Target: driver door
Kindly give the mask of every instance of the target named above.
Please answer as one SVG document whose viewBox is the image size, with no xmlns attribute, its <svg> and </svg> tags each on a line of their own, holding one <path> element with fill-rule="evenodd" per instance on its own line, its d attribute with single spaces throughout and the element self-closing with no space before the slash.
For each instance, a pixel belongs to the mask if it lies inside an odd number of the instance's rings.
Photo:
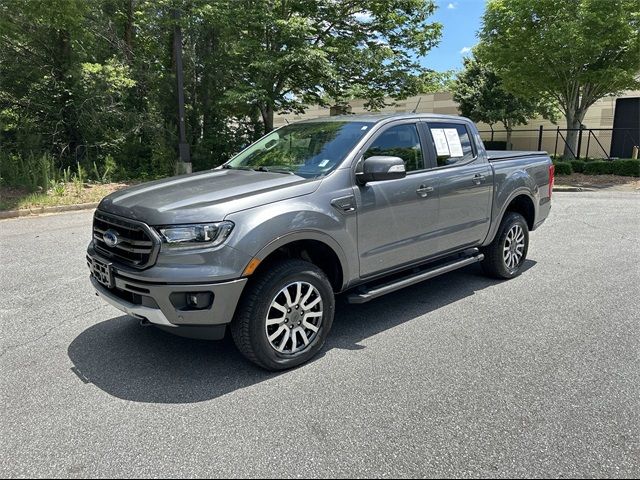
<svg viewBox="0 0 640 480">
<path fill-rule="evenodd" d="M 392 180 L 370 182 L 365 185 L 356 186 L 358 238 L 358 245 L 361 277 L 366 277 L 412 263 L 437 253 L 437 243 L 433 238 L 436 232 L 438 216 L 438 190 L 434 173 L 425 169 L 428 165 L 425 158 L 425 138 L 415 121 L 392 123 L 376 134 L 364 148 L 362 159 L 377 155 L 395 156 L 404 159 L 407 174 L 405 178 Z"/>
</svg>

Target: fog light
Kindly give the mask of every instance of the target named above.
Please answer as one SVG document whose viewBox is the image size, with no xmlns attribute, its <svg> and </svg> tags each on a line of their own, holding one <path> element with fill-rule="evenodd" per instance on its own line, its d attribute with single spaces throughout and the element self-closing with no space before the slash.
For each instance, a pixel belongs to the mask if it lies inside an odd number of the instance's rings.
<svg viewBox="0 0 640 480">
<path fill-rule="evenodd" d="M 212 302 L 212 294 L 209 292 L 199 292 L 195 293 L 186 293 L 188 307 L 195 309 L 205 309 L 210 307 Z"/>
</svg>

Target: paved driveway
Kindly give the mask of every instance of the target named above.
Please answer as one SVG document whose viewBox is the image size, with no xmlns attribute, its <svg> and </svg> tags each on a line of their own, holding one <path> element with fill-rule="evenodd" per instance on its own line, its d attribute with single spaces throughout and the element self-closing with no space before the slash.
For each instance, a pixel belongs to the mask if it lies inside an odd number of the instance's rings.
<svg viewBox="0 0 640 480">
<path fill-rule="evenodd" d="M 1 320 L 0 383 L 2 418 L 0 472 L 3 476 L 464 476 L 640 476 L 640 194 L 602 192 L 557 194 L 550 221 L 533 234 L 527 270 L 517 279 L 503 283 L 484 278 L 476 266 L 441 277 L 362 306 L 341 305 L 328 344 L 319 359 L 297 370 L 279 374 L 265 373 L 242 359 L 229 341 L 210 343 L 182 339 L 144 327 L 98 300 L 90 290 L 83 253 L 90 234 L 90 211 L 0 222 L 0 316 Z"/>
</svg>

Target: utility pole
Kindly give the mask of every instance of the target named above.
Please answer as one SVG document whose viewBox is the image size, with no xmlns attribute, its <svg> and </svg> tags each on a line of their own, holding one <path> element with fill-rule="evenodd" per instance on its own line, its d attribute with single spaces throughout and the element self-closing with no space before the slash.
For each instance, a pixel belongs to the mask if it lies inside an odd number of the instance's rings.
<svg viewBox="0 0 640 480">
<path fill-rule="evenodd" d="M 176 73 L 178 108 L 179 138 L 179 160 L 176 166 L 176 174 L 192 173 L 192 165 L 190 159 L 190 152 L 189 145 L 186 140 L 185 114 L 184 97 L 184 78 L 182 58 L 182 33 L 180 23 L 180 13 L 178 8 L 173 10 L 174 24 L 174 52 Z"/>
</svg>

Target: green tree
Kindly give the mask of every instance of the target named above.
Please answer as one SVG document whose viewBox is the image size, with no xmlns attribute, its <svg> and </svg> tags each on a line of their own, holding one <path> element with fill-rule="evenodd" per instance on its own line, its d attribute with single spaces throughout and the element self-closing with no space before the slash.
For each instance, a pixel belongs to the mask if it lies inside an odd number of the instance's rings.
<svg viewBox="0 0 640 480">
<path fill-rule="evenodd" d="M 566 117 L 567 129 L 579 129 L 589 106 L 604 96 L 639 86 L 637 76 L 640 69 L 640 4 L 635 0 L 489 0 L 480 34 L 479 56 L 495 67 L 507 89 L 526 98 L 547 96 L 555 100 Z M 577 131 L 568 131 L 564 157 L 571 158 L 576 154 Z"/>
<path fill-rule="evenodd" d="M 236 41 L 230 48 L 235 49 L 235 86 L 226 93 L 234 102 L 254 105 L 259 109 L 266 132 L 273 129 L 274 112 L 302 112 L 307 104 L 324 103 L 328 97 L 338 102 L 346 96 L 353 96 L 353 92 L 367 99 L 369 108 L 377 108 L 384 104 L 385 96 L 402 96 L 414 92 L 418 83 L 415 78 L 422 70 L 416 59 L 418 55 L 425 55 L 438 41 L 441 28 L 439 24 L 426 22 L 436 8 L 432 0 L 378 0 L 369 2 L 322 0 L 239 0 L 231 2 L 229 18 Z"/>
<path fill-rule="evenodd" d="M 555 120 L 554 108 L 545 101 L 526 99 L 515 95 L 505 90 L 502 80 L 490 66 L 473 57 L 466 57 L 464 61 L 464 69 L 458 76 L 453 85 L 453 98 L 458 104 L 462 114 L 476 122 L 483 122 L 492 126 L 499 122 L 503 124 L 507 135 L 507 149 L 512 149 L 512 131 L 515 126 L 526 124 L 528 120 L 539 115 Z"/>
<path fill-rule="evenodd" d="M 355 96 L 367 99 L 370 109 L 383 105 L 387 96 L 401 97 L 430 88 L 441 77 L 420 67 L 416 59 L 438 42 L 441 26 L 428 21 L 435 8 L 433 0 L 374 0 L 365 3 L 351 0 L 0 0 L 0 153 L 24 158 L 45 153 L 54 155 L 58 169 L 76 165 L 76 159 L 89 171 L 95 160 L 102 170 L 108 157 L 119 166 L 118 173 L 131 177 L 154 177 L 170 173 L 177 156 L 177 94 L 173 40 L 175 21 L 174 12 L 178 8 L 183 39 L 184 87 L 188 137 L 195 169 L 215 167 L 253 140 L 272 128 L 275 112 L 302 112 L 309 104 L 326 104 Z"/>
</svg>

